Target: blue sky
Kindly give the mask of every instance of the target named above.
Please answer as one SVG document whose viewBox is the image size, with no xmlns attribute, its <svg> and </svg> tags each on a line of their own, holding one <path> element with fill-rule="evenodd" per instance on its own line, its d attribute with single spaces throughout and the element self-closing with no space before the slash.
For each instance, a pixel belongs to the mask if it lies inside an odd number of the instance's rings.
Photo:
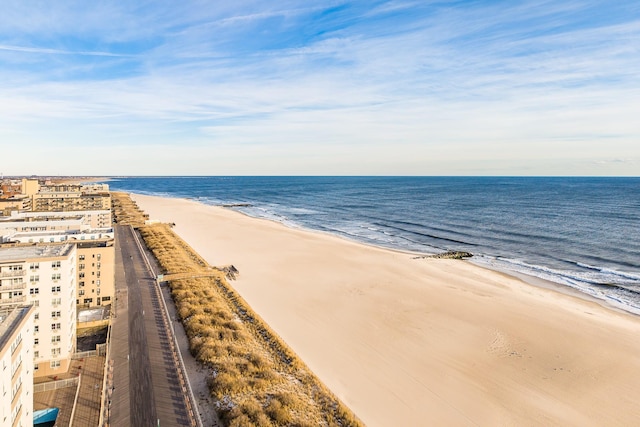
<svg viewBox="0 0 640 427">
<path fill-rule="evenodd" d="M 0 172 L 9 175 L 307 175 L 640 175 L 640 1 L 615 1 L 299 1 L 66 1 L 3 0 L 0 18 Z"/>
</svg>

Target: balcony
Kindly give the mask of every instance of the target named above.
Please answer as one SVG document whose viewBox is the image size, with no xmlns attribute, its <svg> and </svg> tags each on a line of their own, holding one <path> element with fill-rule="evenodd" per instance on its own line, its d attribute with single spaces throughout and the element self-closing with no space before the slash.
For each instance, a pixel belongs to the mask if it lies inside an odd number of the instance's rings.
<svg viewBox="0 0 640 427">
<path fill-rule="evenodd" d="M 4 270 L 0 272 L 0 278 L 20 277 L 26 275 L 26 270 Z"/>
<path fill-rule="evenodd" d="M 0 305 L 5 304 L 15 304 L 22 303 L 26 301 L 26 297 L 27 296 L 24 295 L 20 296 L 14 296 L 10 298 L 1 298 L 0 301 Z"/>
<path fill-rule="evenodd" d="M 0 292 L 3 292 L 15 290 L 19 290 L 26 289 L 28 283 L 24 282 L 23 283 L 15 284 L 0 285 Z"/>
</svg>

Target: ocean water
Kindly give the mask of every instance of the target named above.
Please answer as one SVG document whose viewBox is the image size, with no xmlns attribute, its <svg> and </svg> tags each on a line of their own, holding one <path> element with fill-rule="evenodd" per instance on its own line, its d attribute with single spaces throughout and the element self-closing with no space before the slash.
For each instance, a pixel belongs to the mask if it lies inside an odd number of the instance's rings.
<svg viewBox="0 0 640 427">
<path fill-rule="evenodd" d="M 464 250 L 474 254 L 472 262 L 493 268 L 539 277 L 574 289 L 636 314 L 640 314 L 640 178 L 490 177 L 134 177 L 109 180 L 111 189 L 144 194 L 195 199 L 207 204 L 228 206 L 252 216 L 278 221 L 290 226 L 319 230 L 374 245 L 428 254 L 451 250 Z"/>
</svg>

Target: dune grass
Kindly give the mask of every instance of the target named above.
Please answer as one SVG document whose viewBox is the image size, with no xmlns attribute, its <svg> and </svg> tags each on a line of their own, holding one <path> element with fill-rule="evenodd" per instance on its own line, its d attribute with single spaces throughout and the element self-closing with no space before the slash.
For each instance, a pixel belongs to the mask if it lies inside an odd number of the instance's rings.
<svg viewBox="0 0 640 427">
<path fill-rule="evenodd" d="M 169 282 L 172 296 L 189 339 L 191 353 L 208 369 L 208 386 L 221 420 L 228 426 L 363 426 L 348 408 L 328 390 L 276 333 L 267 325 L 229 285 L 222 270 L 213 269 L 166 224 L 139 225 L 139 231 L 166 274 L 214 272 L 212 277 L 187 278 Z"/>
<path fill-rule="evenodd" d="M 111 192 L 112 210 L 113 221 L 121 225 L 130 225 L 137 227 L 144 225 L 146 220 L 148 219 L 148 215 L 141 211 L 135 202 L 131 199 L 127 193 L 119 192 Z"/>
</svg>

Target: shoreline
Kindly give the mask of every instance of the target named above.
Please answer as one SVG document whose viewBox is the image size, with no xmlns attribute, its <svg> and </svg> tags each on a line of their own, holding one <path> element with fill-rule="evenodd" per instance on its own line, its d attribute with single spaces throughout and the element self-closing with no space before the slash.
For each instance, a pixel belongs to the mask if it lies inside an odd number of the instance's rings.
<svg viewBox="0 0 640 427">
<path fill-rule="evenodd" d="M 549 290 L 580 299 L 598 304 L 605 308 L 620 313 L 636 316 L 640 316 L 640 314 L 618 307 L 603 299 L 594 296 L 575 288 L 530 274 L 484 264 L 474 261 L 473 257 L 478 256 L 474 253 L 472 257 L 458 260 L 469 263 L 477 267 L 502 274 L 521 281 L 529 285 Z M 350 242 L 377 249 L 401 254 L 410 255 L 417 259 L 415 260 L 427 258 L 437 254 L 437 252 L 420 252 L 384 246 L 357 240 L 338 233 L 309 228 L 268 218 L 256 217 L 239 210 L 233 209 L 236 205 L 231 206 L 223 205 L 211 205 L 204 203 L 197 199 L 193 198 L 187 198 L 147 195 L 153 197 L 172 198 L 193 201 L 208 206 L 217 207 L 241 214 L 249 218 L 268 221 L 294 230 L 298 230 L 330 236 Z"/>
<path fill-rule="evenodd" d="M 258 219 L 237 211 L 209 205 L 194 200 L 131 194 L 152 219 L 176 223 L 174 230 L 212 265 L 234 264 L 241 273 L 231 284 L 256 312 L 275 330 L 330 389 L 368 425 L 421 425 L 428 419 L 430 424 L 465 425 L 469 424 L 582 425 L 623 424 L 640 416 L 630 396 L 640 394 L 640 345 L 636 338 L 640 333 L 640 321 L 633 314 L 616 312 L 599 304 L 526 283 L 510 275 L 458 260 L 410 260 L 411 252 L 399 252 L 357 242 L 325 232 L 293 228 L 272 220 Z M 612 400 L 610 390 L 620 391 Z"/>
<path fill-rule="evenodd" d="M 216 208 L 224 209 L 244 216 L 251 219 L 267 221 L 274 224 L 278 224 L 289 229 L 329 236 L 353 243 L 385 251 L 412 256 L 419 258 L 427 258 L 438 253 L 436 252 L 420 252 L 374 244 L 374 243 L 361 241 L 338 233 L 305 227 L 300 225 L 285 222 L 270 218 L 253 216 L 240 210 L 234 208 L 242 205 L 217 205 L 204 203 L 197 198 L 189 197 L 177 197 L 145 193 L 130 192 L 131 195 L 189 201 Z M 549 290 L 597 304 L 607 309 L 620 313 L 636 316 L 640 315 L 630 310 L 615 305 L 608 301 L 594 296 L 573 287 L 569 286 L 530 274 L 489 265 L 477 262 L 471 257 L 460 261 L 469 263 L 479 268 L 499 273 L 514 278 L 532 286 Z M 472 254 L 475 256 L 483 254 Z"/>
</svg>

